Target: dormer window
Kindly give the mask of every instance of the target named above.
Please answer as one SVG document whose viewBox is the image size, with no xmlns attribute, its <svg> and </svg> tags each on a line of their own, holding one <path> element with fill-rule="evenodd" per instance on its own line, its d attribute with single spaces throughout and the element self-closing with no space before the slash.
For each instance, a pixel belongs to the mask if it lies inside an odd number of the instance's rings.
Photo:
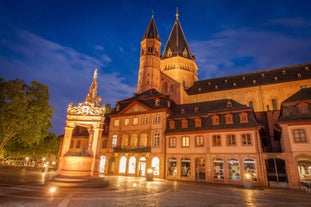
<svg viewBox="0 0 311 207">
<path fill-rule="evenodd" d="M 202 127 L 202 123 L 201 118 L 197 117 L 196 119 L 195 117 L 195 127 Z"/>
<path fill-rule="evenodd" d="M 213 115 L 212 118 L 212 125 L 219 125 L 220 124 L 219 117 L 218 115 Z"/>
<path fill-rule="evenodd" d="M 225 117 L 225 124 L 233 124 L 233 115 L 231 114 L 226 114 Z"/>
<path fill-rule="evenodd" d="M 231 101 L 227 101 L 227 108 L 231 108 L 232 106 L 232 102 Z"/>
<path fill-rule="evenodd" d="M 299 78 L 303 77 L 302 76 L 301 73 L 298 73 L 297 76 Z"/>
<path fill-rule="evenodd" d="M 195 107 L 194 110 L 195 113 L 198 113 L 199 112 L 199 108 L 197 107 Z"/>
<path fill-rule="evenodd" d="M 173 120 L 169 120 L 169 129 L 175 129 L 175 121 Z"/>
<path fill-rule="evenodd" d="M 298 111 L 299 109 L 300 114 L 304 114 L 309 113 L 308 106 L 308 104 L 306 103 L 300 103 L 297 105 Z"/>
<path fill-rule="evenodd" d="M 185 47 L 183 51 L 183 56 L 186 57 L 187 57 L 188 53 L 187 49 Z"/>
<path fill-rule="evenodd" d="M 243 112 L 239 114 L 240 119 L 240 123 L 248 123 L 249 122 L 248 118 L 248 114 L 245 112 Z"/>
<path fill-rule="evenodd" d="M 119 111 L 120 110 L 120 106 L 121 105 L 117 104 L 116 109 L 116 111 Z"/>
<path fill-rule="evenodd" d="M 182 122 L 182 128 L 188 128 L 188 120 L 187 119 L 183 119 Z"/>
<path fill-rule="evenodd" d="M 160 106 L 160 99 L 155 99 L 155 106 Z"/>
<path fill-rule="evenodd" d="M 185 109 L 183 109 L 185 108 L 181 109 L 181 114 L 185 114 Z"/>
<path fill-rule="evenodd" d="M 171 57 L 172 55 L 172 50 L 169 48 L 167 52 L 167 57 Z"/>
</svg>

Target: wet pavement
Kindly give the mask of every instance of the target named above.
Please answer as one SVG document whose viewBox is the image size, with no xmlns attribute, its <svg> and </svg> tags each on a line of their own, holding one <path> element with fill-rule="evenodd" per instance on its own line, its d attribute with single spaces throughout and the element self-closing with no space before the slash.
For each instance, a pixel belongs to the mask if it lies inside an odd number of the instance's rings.
<svg viewBox="0 0 311 207">
<path fill-rule="evenodd" d="M 261 188 L 245 189 L 240 187 L 225 185 L 217 185 L 204 182 L 178 181 L 172 181 L 161 179 L 156 179 L 147 182 L 145 178 L 135 177 L 111 176 L 104 177 L 108 184 L 102 187 L 98 186 L 95 188 L 82 188 L 78 187 L 72 188 L 58 186 L 55 193 L 50 193 L 45 181 L 50 179 L 54 175 L 53 171 L 44 173 L 26 169 L 12 169 L 0 168 L 0 206 L 11 207 L 42 207 L 83 207 L 87 206 L 96 207 L 108 206 L 111 207 L 115 206 L 122 207 L 134 206 L 141 207 L 181 207 L 185 206 L 190 207 L 198 207 L 202 206 L 213 207 L 231 207 L 256 206 L 260 207 L 267 206 L 271 207 L 288 206 L 302 207 L 311 206 L 311 194 L 298 190 L 267 188 Z"/>
</svg>

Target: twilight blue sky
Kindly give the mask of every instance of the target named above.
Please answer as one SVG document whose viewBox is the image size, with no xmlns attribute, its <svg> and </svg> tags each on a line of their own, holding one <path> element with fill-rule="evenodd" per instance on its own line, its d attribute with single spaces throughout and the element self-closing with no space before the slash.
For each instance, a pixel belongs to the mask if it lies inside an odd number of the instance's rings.
<svg viewBox="0 0 311 207">
<path fill-rule="evenodd" d="M 103 103 L 109 103 L 114 107 L 116 101 L 130 97 L 135 93 L 139 63 L 140 42 L 151 17 L 153 9 L 163 49 L 175 20 L 176 6 L 179 11 L 179 19 L 193 54 L 196 55 L 200 80 L 210 78 L 250 72 L 303 63 L 311 62 L 311 3 L 307 0 L 171 0 L 92 0 L 88 1 L 78 0 L 0 0 L 0 76 L 8 80 L 19 78 L 28 82 L 36 80 L 48 86 L 50 93 L 51 105 L 56 109 L 53 118 L 51 131 L 61 135 L 64 131 L 67 105 L 71 101 L 75 105 L 85 100 L 93 75 L 94 69 L 99 68 L 98 81 L 99 85 L 98 94 L 103 97 Z"/>
</svg>

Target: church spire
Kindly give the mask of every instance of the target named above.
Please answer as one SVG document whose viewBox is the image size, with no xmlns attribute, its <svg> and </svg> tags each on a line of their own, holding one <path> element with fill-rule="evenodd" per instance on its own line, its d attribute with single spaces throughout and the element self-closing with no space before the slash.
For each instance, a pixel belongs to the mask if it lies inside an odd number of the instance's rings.
<svg viewBox="0 0 311 207">
<path fill-rule="evenodd" d="M 162 59 L 179 56 L 182 57 L 192 60 L 194 60 L 194 57 L 193 57 L 186 39 L 180 23 L 179 18 L 178 8 L 176 8 L 176 19 L 172 29 L 168 40 L 165 46 L 165 48 L 162 55 Z"/>
<path fill-rule="evenodd" d="M 92 103 L 96 104 L 97 98 L 97 86 L 98 88 L 97 79 L 96 81 L 98 72 L 97 71 L 97 67 L 94 72 L 93 79 L 93 80 L 89 89 L 89 91 L 86 97 L 86 102 Z"/>
<path fill-rule="evenodd" d="M 155 38 L 159 40 L 160 40 L 158 31 L 155 23 L 154 17 L 154 13 L 152 10 L 152 16 L 147 28 L 144 34 L 144 35 L 143 39 L 148 38 Z"/>
</svg>

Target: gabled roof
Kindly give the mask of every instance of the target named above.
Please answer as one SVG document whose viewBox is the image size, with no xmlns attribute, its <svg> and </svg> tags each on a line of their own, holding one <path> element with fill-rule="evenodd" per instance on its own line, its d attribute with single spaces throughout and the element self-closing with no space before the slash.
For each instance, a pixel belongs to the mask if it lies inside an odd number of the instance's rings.
<svg viewBox="0 0 311 207">
<path fill-rule="evenodd" d="M 155 23 L 154 17 L 153 13 L 152 16 L 147 28 L 144 34 L 144 35 L 143 39 L 148 38 L 155 38 L 159 40 L 160 42 L 160 39 L 158 31 Z"/>
<path fill-rule="evenodd" d="M 162 59 L 164 59 L 178 56 L 193 60 L 193 57 L 189 47 L 183 31 L 179 20 L 178 17 L 178 13 L 176 13 L 176 19 L 170 34 L 164 50 L 162 55 Z"/>
<path fill-rule="evenodd" d="M 243 88 L 270 84 L 274 84 L 298 80 L 309 79 L 311 78 L 311 63 L 304 63 L 306 64 L 301 64 L 290 66 L 283 67 L 272 69 L 243 74 L 209 79 L 198 81 L 195 82 L 193 86 L 189 88 L 186 92 L 190 95 L 213 92 L 217 91 L 230 90 L 239 88 Z"/>
</svg>

